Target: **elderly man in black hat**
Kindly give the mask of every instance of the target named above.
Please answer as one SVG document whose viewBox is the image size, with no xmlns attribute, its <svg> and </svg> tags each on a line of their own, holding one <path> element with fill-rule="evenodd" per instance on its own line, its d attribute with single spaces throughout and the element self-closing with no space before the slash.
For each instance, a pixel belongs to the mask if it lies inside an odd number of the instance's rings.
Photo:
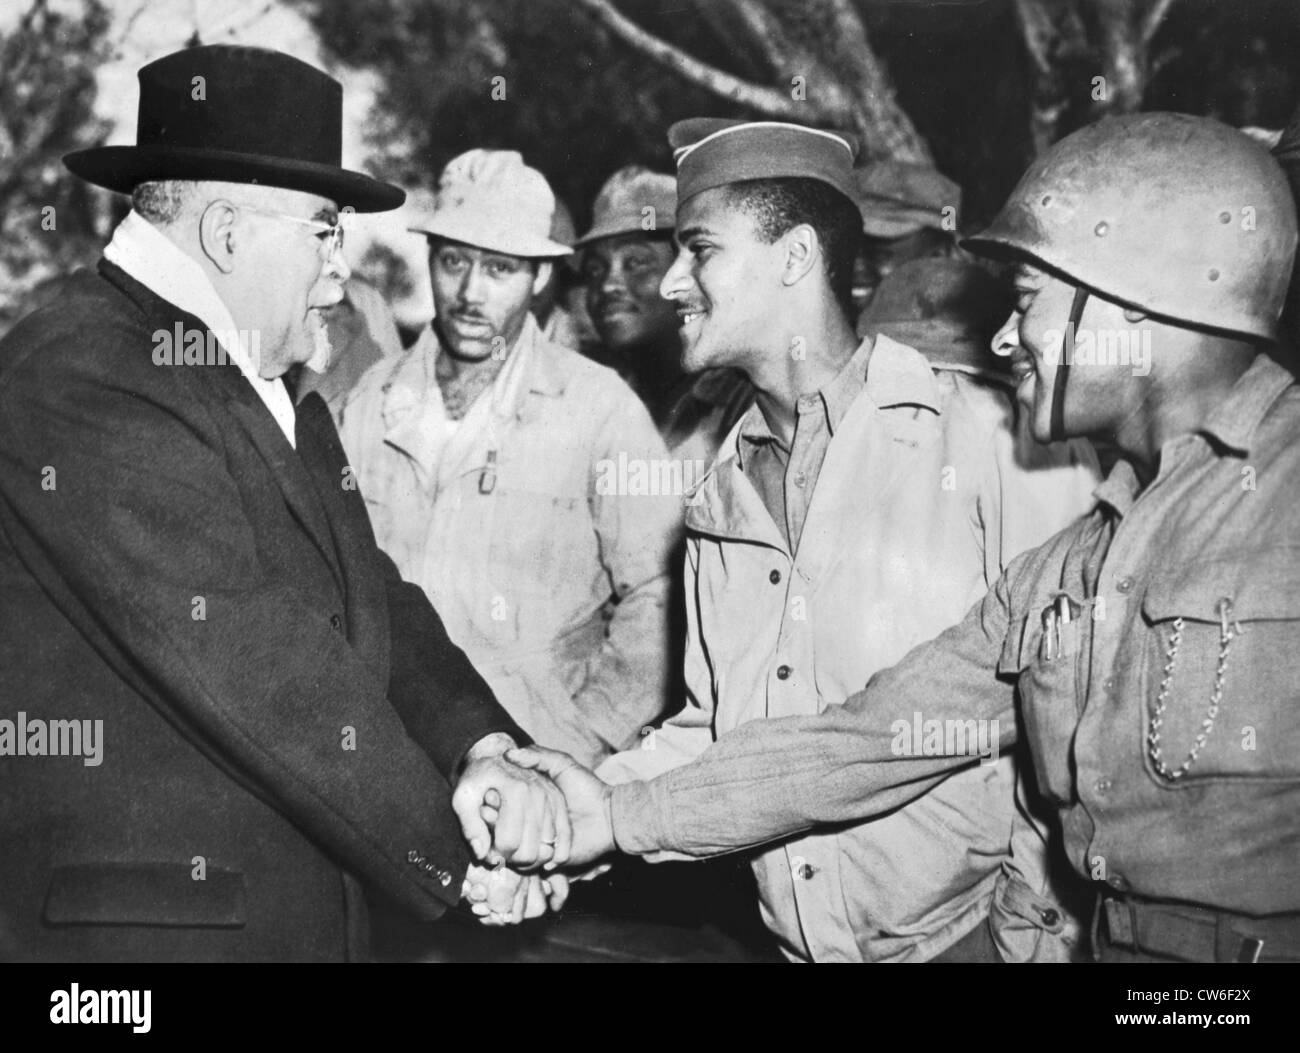
<svg viewBox="0 0 1300 1053">
<path fill-rule="evenodd" d="M 553 785 L 507 767 L 498 754 L 525 737 L 446 633 L 429 603 L 378 550 L 325 404 L 314 394 L 294 408 L 280 377 L 325 350 L 322 312 L 344 295 L 339 211 L 377 212 L 401 204 L 402 191 L 340 167 L 341 86 L 294 58 L 254 47 L 204 46 L 172 54 L 142 68 L 137 146 L 80 151 L 65 160 L 75 175 L 134 198 L 95 272 L 76 275 L 59 304 L 33 313 L 0 342 L 0 756 L 6 792 L 0 798 L 0 957 L 10 960 L 337 960 L 364 955 L 367 928 L 363 884 L 430 920 L 469 896 L 488 921 L 538 912 L 564 892 L 548 880 L 470 866 L 470 848 L 486 853 L 489 815 L 510 859 L 522 867 L 564 857 L 568 821 Z"/>
</svg>

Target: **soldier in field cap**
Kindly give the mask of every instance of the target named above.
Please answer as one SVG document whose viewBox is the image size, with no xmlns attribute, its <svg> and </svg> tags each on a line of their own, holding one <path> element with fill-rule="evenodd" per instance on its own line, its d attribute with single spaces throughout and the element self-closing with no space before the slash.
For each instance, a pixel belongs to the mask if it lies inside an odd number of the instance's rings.
<svg viewBox="0 0 1300 1053">
<path fill-rule="evenodd" d="M 282 375 L 325 350 L 322 312 L 340 300 L 348 274 L 338 213 L 389 210 L 403 202 L 402 190 L 340 166 L 341 85 L 315 68 L 274 50 L 216 45 L 176 52 L 141 68 L 137 144 L 81 151 L 64 160 L 79 177 L 133 198 L 95 270 L 74 275 L 57 304 L 29 314 L 0 345 L 0 700 L 22 712 L 0 712 L 0 958 L 7 960 L 346 960 L 366 955 L 366 887 L 430 920 L 469 895 L 488 920 L 515 919 L 561 901 L 563 887 L 473 865 L 462 831 L 487 850 L 480 809 L 489 788 L 509 802 L 495 824 L 500 849 L 521 867 L 564 856 L 567 820 L 555 787 L 520 777 L 499 755 L 526 738 L 446 632 L 427 600 L 376 547 L 334 426 L 319 395 L 291 403 Z"/>
<path fill-rule="evenodd" d="M 599 769 L 612 782 L 643 779 L 686 765 L 739 725 L 836 708 L 873 675 L 957 620 L 1020 550 L 1046 537 L 1086 507 L 1095 480 L 1088 451 L 1039 449 L 1028 463 L 1016 456 L 1009 394 L 956 369 L 934 367 L 920 351 L 884 336 L 857 338 L 849 291 L 863 220 L 854 200 L 853 137 L 781 122 L 707 120 L 683 121 L 668 133 L 677 156 L 677 254 L 660 287 L 680 315 L 685 369 L 741 369 L 757 389 L 756 402 L 724 441 L 714 467 L 686 503 L 686 703 L 655 735 L 654 748 L 620 753 Z M 1045 832 L 1017 808 L 1017 759 L 1007 754 L 951 779 L 891 816 L 855 825 L 798 833 L 752 857 L 764 918 L 791 959 L 820 961 L 1045 960 L 1069 958 L 1077 929 L 1049 875 Z M 783 754 L 751 755 L 752 775 L 783 770 Z"/>
<path fill-rule="evenodd" d="M 624 376 L 644 401 L 671 452 L 679 457 L 711 462 L 719 444 L 752 400 L 752 388 L 742 374 L 730 369 L 688 373 L 682 367 L 677 315 L 671 303 L 659 295 L 659 286 L 676 252 L 672 239 L 676 206 L 676 179 L 635 165 L 618 170 L 607 180 L 596 199 L 591 229 L 578 241 L 587 291 L 587 309 L 603 345 L 605 360 Z"/>
<path fill-rule="evenodd" d="M 436 317 L 407 354 L 379 364 L 363 377 L 341 410 L 340 428 L 380 545 L 408 578 L 423 587 L 445 619 L 451 639 L 465 649 L 507 710 L 528 733 L 592 761 L 634 743 L 665 706 L 667 554 L 680 513 L 680 493 L 635 485 L 636 467 L 664 463 L 667 453 L 644 407 L 616 373 L 544 338 L 529 305 L 557 262 L 572 250 L 551 237 L 555 200 L 545 177 L 513 151 L 473 149 L 451 160 L 441 174 L 434 208 L 411 228 L 426 237 Z"/>
</svg>

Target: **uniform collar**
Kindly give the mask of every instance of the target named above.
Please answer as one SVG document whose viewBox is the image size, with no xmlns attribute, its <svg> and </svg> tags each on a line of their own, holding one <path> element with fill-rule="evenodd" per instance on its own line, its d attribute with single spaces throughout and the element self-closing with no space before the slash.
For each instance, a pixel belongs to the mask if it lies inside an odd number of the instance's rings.
<svg viewBox="0 0 1300 1053">
<path fill-rule="evenodd" d="M 547 397 L 563 396 L 567 380 L 560 360 L 565 351 L 546 340 L 533 316 L 529 314 L 504 367 L 488 390 L 492 397 L 499 397 L 504 387 L 515 393 L 520 389 Z M 426 327 L 409 353 L 398 362 L 385 385 L 384 415 L 386 428 L 390 433 L 410 414 L 436 401 L 441 412 L 441 396 L 436 377 L 436 362 L 443 349 L 431 324 Z M 524 409 L 516 395 L 509 400 L 513 405 L 501 407 L 500 412 L 521 413 Z M 511 373 L 520 373 L 517 384 L 511 382 Z"/>
<path fill-rule="evenodd" d="M 914 349 L 879 333 L 875 338 L 864 337 L 849 361 L 827 386 L 815 394 L 800 398 L 801 410 L 806 400 L 815 400 L 824 414 L 832 437 L 854 404 L 863 393 L 879 409 L 907 406 L 921 406 L 937 414 L 941 411 L 938 388 L 928 360 Z M 741 420 L 737 438 L 737 461 L 742 470 L 746 447 L 777 441 L 756 402 Z"/>
<path fill-rule="evenodd" d="M 1288 387 L 1295 383 L 1295 377 L 1266 354 L 1260 352 L 1248 369 L 1237 381 L 1227 397 L 1209 415 L 1201 430 L 1229 449 L 1244 454 L 1249 454 L 1255 431 L 1271 407 Z"/>
<path fill-rule="evenodd" d="M 1262 352 L 1237 381 L 1227 397 L 1212 411 L 1198 430 L 1229 451 L 1245 455 L 1250 453 L 1256 430 L 1275 402 L 1296 381 L 1292 374 Z M 1122 517 L 1128 513 L 1141 490 L 1141 484 L 1132 466 L 1125 460 L 1120 459 L 1094 495 Z"/>
</svg>

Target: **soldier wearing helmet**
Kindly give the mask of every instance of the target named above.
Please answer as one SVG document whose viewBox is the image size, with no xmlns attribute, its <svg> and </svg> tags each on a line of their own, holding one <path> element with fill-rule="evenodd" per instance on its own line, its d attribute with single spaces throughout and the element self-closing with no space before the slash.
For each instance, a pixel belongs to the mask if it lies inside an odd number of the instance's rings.
<svg viewBox="0 0 1300 1053">
<path fill-rule="evenodd" d="M 1018 395 L 1037 437 L 1088 436 L 1112 443 L 1119 457 L 1089 514 L 1016 560 L 963 621 L 877 676 L 858 695 L 815 716 L 752 721 L 723 737 L 699 759 L 651 782 L 605 788 L 572 769 L 560 775 L 581 830 L 578 858 L 614 846 L 631 853 L 673 850 L 703 856 L 896 809 L 975 759 L 945 732 L 954 726 L 1001 743 L 1027 738 L 1040 788 L 1056 806 L 1064 860 L 1095 889 L 1092 953 L 1106 961 L 1251 961 L 1300 959 L 1300 598 L 1300 387 L 1266 354 L 1281 312 L 1297 243 L 1295 207 L 1283 172 L 1265 150 L 1240 133 L 1207 118 L 1155 113 L 1109 119 L 1070 135 L 1033 164 L 992 226 L 968 245 L 1017 263 L 1018 304 L 995 342 L 1012 356 Z M 759 753 L 782 757 L 769 773 L 757 773 L 747 759 Z M 1150 356 L 1135 369 L 1133 344 Z"/>
</svg>

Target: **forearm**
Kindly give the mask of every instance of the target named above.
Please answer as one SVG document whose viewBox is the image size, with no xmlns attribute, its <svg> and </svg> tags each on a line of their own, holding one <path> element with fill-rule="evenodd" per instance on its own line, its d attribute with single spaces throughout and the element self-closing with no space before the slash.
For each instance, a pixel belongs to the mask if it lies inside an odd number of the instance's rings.
<svg viewBox="0 0 1300 1053">
<path fill-rule="evenodd" d="M 986 744 L 999 750 L 1010 746 L 1015 737 L 1014 688 L 995 676 L 1003 617 L 986 626 L 978 604 L 964 622 L 910 653 L 900 664 L 874 678 L 865 690 L 815 716 L 751 721 L 723 736 L 698 759 L 650 782 L 616 786 L 611 802 L 619 848 L 637 855 L 666 850 L 702 857 L 787 837 L 816 825 L 860 821 L 905 805 L 957 770 L 980 761 L 980 756 L 951 754 L 925 755 L 920 743 L 912 744 L 910 732 L 917 714 L 939 721 L 985 720 Z M 899 731 L 904 723 L 909 731 L 906 742 Z"/>
</svg>

